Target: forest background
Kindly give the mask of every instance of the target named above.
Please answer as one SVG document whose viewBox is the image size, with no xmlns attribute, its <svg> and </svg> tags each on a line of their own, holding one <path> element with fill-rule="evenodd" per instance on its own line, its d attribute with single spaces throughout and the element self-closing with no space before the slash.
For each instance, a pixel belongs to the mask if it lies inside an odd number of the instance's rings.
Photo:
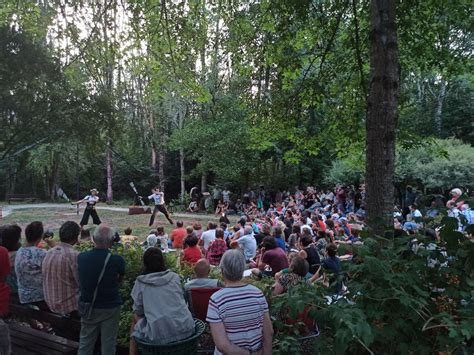
<svg viewBox="0 0 474 355">
<path fill-rule="evenodd" d="M 309 185 L 356 184 L 364 180 L 367 104 L 369 89 L 369 1 L 353 0 L 330 1 L 286 0 L 241 1 L 207 0 L 164 1 L 152 0 L 78 0 L 22 1 L 4 0 L 0 7 L 0 195 L 24 193 L 55 200 L 59 186 L 72 198 L 80 197 L 96 186 L 110 203 L 115 199 L 131 199 L 130 180 L 143 191 L 159 183 L 173 199 L 198 184 L 203 192 L 209 183 L 226 186 L 235 192 L 260 185 L 273 189 Z M 443 1 L 399 1 L 397 11 L 400 82 L 398 105 L 396 183 L 401 192 L 407 184 L 441 191 L 456 186 L 474 186 L 474 178 L 470 171 L 474 163 L 472 4 L 463 0 Z"/>
</svg>

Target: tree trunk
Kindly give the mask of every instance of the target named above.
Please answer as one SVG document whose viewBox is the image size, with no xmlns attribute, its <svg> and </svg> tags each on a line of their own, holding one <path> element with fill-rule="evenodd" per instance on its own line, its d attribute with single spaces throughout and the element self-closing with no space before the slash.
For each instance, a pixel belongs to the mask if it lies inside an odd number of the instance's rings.
<svg viewBox="0 0 474 355">
<path fill-rule="evenodd" d="M 53 200 L 57 197 L 57 191 L 59 187 L 59 158 L 58 153 L 55 152 L 53 155 L 53 162 L 52 171 L 51 184 L 50 199 Z"/>
<path fill-rule="evenodd" d="M 435 122 L 436 134 L 437 132 L 438 137 L 441 137 L 442 133 L 442 112 L 444 100 L 446 92 L 446 82 L 442 77 L 441 79 L 439 93 L 437 98 L 437 102 L 434 120 Z"/>
<path fill-rule="evenodd" d="M 202 172 L 201 179 L 201 193 L 203 192 L 207 192 L 207 174 L 205 171 L 203 174 Z"/>
<path fill-rule="evenodd" d="M 154 142 L 152 143 L 151 154 L 151 166 L 153 170 L 156 170 L 157 164 L 157 150 L 156 143 Z"/>
<path fill-rule="evenodd" d="M 162 144 L 162 146 L 159 151 L 158 154 L 158 172 L 159 184 L 161 191 L 164 191 L 165 183 L 164 185 L 165 180 L 164 167 L 165 161 L 165 157 L 164 144 Z"/>
<path fill-rule="evenodd" d="M 179 149 L 180 169 L 180 180 L 181 196 L 181 200 L 183 203 L 186 191 L 185 190 L 185 162 L 184 149 L 182 148 Z"/>
<path fill-rule="evenodd" d="M 106 158 L 106 165 L 107 187 L 106 199 L 107 203 L 109 203 L 113 201 L 113 190 L 112 186 L 113 178 L 112 155 L 112 152 L 111 147 L 112 143 L 109 141 L 107 145 Z"/>
<path fill-rule="evenodd" d="M 368 99 L 366 129 L 366 202 L 367 220 L 374 233 L 382 236 L 386 227 L 393 226 L 394 187 L 393 180 L 395 161 L 395 145 L 396 135 L 395 130 L 398 116 L 397 107 L 399 88 L 399 68 L 396 20 L 396 0 L 371 0 L 371 7 L 370 54 L 370 90 Z"/>
</svg>

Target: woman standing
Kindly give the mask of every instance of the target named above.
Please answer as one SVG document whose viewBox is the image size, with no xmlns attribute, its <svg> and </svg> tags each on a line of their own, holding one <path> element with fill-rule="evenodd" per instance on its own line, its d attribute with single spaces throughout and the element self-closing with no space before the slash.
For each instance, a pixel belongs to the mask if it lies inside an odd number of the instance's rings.
<svg viewBox="0 0 474 355">
<path fill-rule="evenodd" d="M 96 209 L 96 205 L 99 201 L 98 190 L 94 188 L 90 190 L 90 195 L 85 196 L 83 199 L 76 202 L 73 202 L 70 204 L 75 205 L 80 204 L 84 202 L 86 203 L 86 207 L 84 211 L 83 216 L 80 223 L 81 228 L 88 223 L 90 215 L 93 221 L 93 224 L 98 225 L 102 223 L 97 213 Z"/>
</svg>

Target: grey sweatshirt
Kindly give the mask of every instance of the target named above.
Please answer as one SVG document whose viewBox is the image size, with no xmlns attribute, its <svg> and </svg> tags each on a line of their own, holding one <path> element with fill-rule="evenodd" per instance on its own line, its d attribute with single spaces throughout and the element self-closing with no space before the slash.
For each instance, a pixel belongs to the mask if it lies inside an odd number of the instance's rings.
<svg viewBox="0 0 474 355">
<path fill-rule="evenodd" d="M 135 282 L 131 295 L 134 301 L 133 310 L 136 315 L 145 317 L 137 322 L 132 335 L 141 338 L 149 342 L 160 344 L 164 344 L 181 340 L 190 337 L 194 332 L 194 321 L 190 312 L 185 302 L 183 291 L 180 281 L 179 276 L 173 272 L 168 270 L 163 272 L 159 272 L 138 276 Z"/>
</svg>

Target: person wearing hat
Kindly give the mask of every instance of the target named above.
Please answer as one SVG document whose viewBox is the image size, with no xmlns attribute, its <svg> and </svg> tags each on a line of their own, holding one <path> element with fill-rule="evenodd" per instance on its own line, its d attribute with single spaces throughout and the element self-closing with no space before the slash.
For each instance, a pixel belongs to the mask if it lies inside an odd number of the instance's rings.
<svg viewBox="0 0 474 355">
<path fill-rule="evenodd" d="M 86 207 L 82 218 L 80 224 L 81 228 L 88 223 L 90 215 L 93 221 L 93 224 L 98 225 L 102 223 L 97 213 L 95 206 L 99 201 L 98 190 L 94 188 L 90 190 L 90 195 L 85 196 L 83 199 L 76 202 L 73 202 L 70 204 L 75 205 L 80 204 L 84 202 L 86 203 Z"/>
<path fill-rule="evenodd" d="M 152 193 L 148 198 L 149 200 L 154 202 L 155 206 L 155 207 L 150 218 L 149 225 L 149 227 L 153 225 L 156 214 L 159 212 L 163 213 L 169 222 L 170 224 L 174 224 L 165 206 L 164 194 L 165 193 L 161 191 L 159 186 L 156 186 L 153 190 L 152 188 Z"/>
</svg>

